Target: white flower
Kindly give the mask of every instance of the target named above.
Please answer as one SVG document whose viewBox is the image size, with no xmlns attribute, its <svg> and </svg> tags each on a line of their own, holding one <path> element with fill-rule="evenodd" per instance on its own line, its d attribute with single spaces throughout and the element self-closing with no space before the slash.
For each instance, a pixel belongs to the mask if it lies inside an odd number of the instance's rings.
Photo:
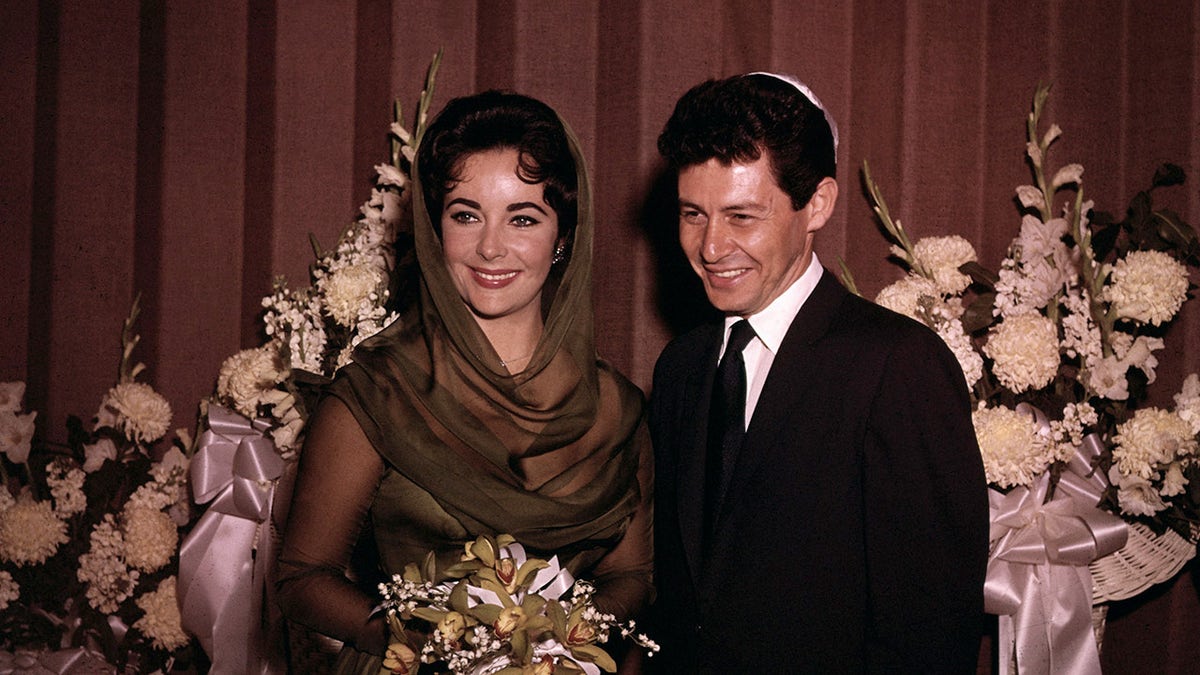
<svg viewBox="0 0 1200 675">
<path fill-rule="evenodd" d="M 1121 340 L 1113 340 L 1114 352 L 1126 366 L 1139 369 L 1146 375 L 1148 384 L 1155 382 L 1158 360 L 1152 353 L 1164 348 L 1165 344 L 1162 338 L 1147 336 L 1139 336 L 1131 341 Z M 1114 331 L 1113 336 L 1129 336 L 1127 334 Z"/>
<path fill-rule="evenodd" d="M 156 648 L 168 651 L 172 651 L 186 645 L 190 639 L 181 624 L 181 618 L 177 598 L 177 581 L 175 576 L 171 576 L 161 582 L 155 591 L 144 593 L 135 602 L 145 615 L 134 623 L 135 628 L 151 639 L 152 643 Z"/>
<path fill-rule="evenodd" d="M 13 382 L 0 382 L 0 412 L 9 412 L 16 413 L 21 411 L 23 398 L 26 385 L 24 381 L 15 381 Z"/>
<path fill-rule="evenodd" d="M 1130 515 L 1141 516 L 1152 516 L 1156 513 L 1165 509 L 1167 505 L 1149 480 L 1136 475 L 1125 475 L 1114 466 L 1109 469 L 1109 479 L 1112 484 L 1118 487 L 1118 503 L 1122 512 Z"/>
<path fill-rule="evenodd" d="M 992 328 L 987 342 L 983 348 L 984 353 L 994 361 L 993 372 L 1002 384 L 1015 393 L 1042 388 L 1051 382 L 1058 371 L 1060 358 L 1056 325 L 1048 318 L 1039 314 L 1025 314 L 1007 318 Z"/>
<path fill-rule="evenodd" d="M 226 359 L 222 365 L 217 379 L 217 395 L 232 405 L 236 410 L 249 419 L 258 416 L 258 408 L 267 392 L 274 390 L 276 385 L 286 379 L 290 373 L 290 369 L 283 362 L 276 346 L 273 342 L 258 348 L 243 350 Z"/>
<path fill-rule="evenodd" d="M 119 429 L 133 442 L 153 442 L 165 435 L 170 428 L 171 410 L 166 400 L 151 387 L 143 383 L 133 382 L 124 382 L 109 390 L 102 407 L 110 409 L 116 413 Z"/>
<path fill-rule="evenodd" d="M 1043 222 L 1040 218 L 1028 214 L 1022 217 L 1019 235 L 1014 242 L 1019 251 L 1021 260 L 1027 261 L 1046 257 L 1064 246 L 1062 239 L 1068 232 L 1068 221 L 1064 218 L 1054 218 L 1047 222 Z"/>
<path fill-rule="evenodd" d="M 0 412 L 0 449 L 13 463 L 22 464 L 27 461 L 31 448 L 31 444 L 35 429 L 36 411 L 24 414 L 19 414 L 6 410 Z"/>
<path fill-rule="evenodd" d="M 116 446 L 111 439 L 105 438 L 100 438 L 95 444 L 84 444 L 85 460 L 83 467 L 84 473 L 93 473 L 99 469 L 105 461 L 110 460 L 116 461 L 118 455 Z"/>
<path fill-rule="evenodd" d="M 1194 456 L 1197 449 L 1197 440 L 1188 423 L 1173 412 L 1152 407 L 1138 409 L 1131 418 L 1117 427 L 1117 431 L 1113 438 L 1114 447 L 1112 453 L 1114 464 L 1124 475 L 1135 475 L 1148 480 L 1153 479 L 1158 471 L 1180 458 Z"/>
<path fill-rule="evenodd" d="M 1044 198 L 1042 192 L 1032 185 L 1021 185 L 1016 188 L 1016 192 L 1019 200 L 1024 207 L 1040 210 L 1044 208 L 1045 204 Z"/>
<path fill-rule="evenodd" d="M 981 405 L 972 415 L 976 436 L 979 444 L 988 482 L 1003 488 L 1029 484 L 1057 458 L 1058 448 L 1047 433 L 1043 433 L 1032 416 L 1003 406 L 992 408 Z"/>
<path fill-rule="evenodd" d="M 1188 482 L 1184 474 L 1181 462 L 1177 461 L 1167 466 L 1163 472 L 1162 481 L 1162 486 L 1158 493 L 1164 497 L 1171 497 L 1179 495 L 1183 493 Z"/>
<path fill-rule="evenodd" d="M 356 264 L 341 269 L 320 280 L 318 284 L 324 292 L 326 310 L 333 320 L 342 326 L 353 327 L 360 314 L 369 312 L 383 278 L 379 271 L 366 264 Z"/>
<path fill-rule="evenodd" d="M 86 595 L 92 607 L 105 614 L 115 613 L 123 602 L 132 595 L 140 575 L 139 571 L 129 569 L 124 560 L 124 540 L 112 514 L 106 514 L 102 522 L 98 523 L 91 534 L 89 551 L 80 557 L 77 579 L 86 585 Z"/>
<path fill-rule="evenodd" d="M 1110 284 L 1105 287 L 1103 299 L 1112 304 L 1119 317 L 1157 326 L 1172 319 L 1187 298 L 1188 281 L 1187 268 L 1169 254 L 1159 251 L 1132 251 L 1116 262 L 1111 272 Z"/>
<path fill-rule="evenodd" d="M 400 188 L 406 187 L 407 181 L 407 176 L 392 164 L 379 164 L 374 167 L 379 177 L 379 183 L 386 185 L 391 185 Z"/>
<path fill-rule="evenodd" d="M 57 461 L 50 464 L 47 471 L 47 483 L 51 489 L 55 511 L 60 517 L 65 518 L 84 511 L 87 506 L 86 496 L 83 490 L 85 478 L 85 472 L 74 466 L 65 465 Z"/>
<path fill-rule="evenodd" d="M 144 572 L 153 572 L 167 565 L 176 551 L 178 543 L 178 532 L 175 524 L 167 514 L 161 511 L 144 508 L 126 509 L 124 533 L 126 562 L 129 566 Z"/>
<path fill-rule="evenodd" d="M 1127 400 L 1129 396 L 1128 383 L 1126 376 L 1128 368 L 1122 361 L 1114 356 L 1109 356 L 1101 359 L 1094 363 L 1086 372 L 1087 387 L 1098 396 L 1116 401 Z"/>
<path fill-rule="evenodd" d="M 959 363 L 969 388 L 973 387 L 983 375 L 983 359 L 974 346 L 969 336 L 965 334 L 961 321 L 955 318 L 954 320 L 941 322 L 936 328 L 936 332 L 951 349 Z"/>
<path fill-rule="evenodd" d="M 35 500 L 26 492 L 14 504 L 0 513 L 0 560 L 11 562 L 20 567 L 31 564 L 39 564 L 55 554 L 60 546 L 68 541 L 67 524 L 57 516 L 49 502 Z"/>
<path fill-rule="evenodd" d="M 931 280 L 922 276 L 911 274 L 880 290 L 874 302 L 882 306 L 920 321 L 925 321 L 920 315 L 921 307 L 940 300 L 941 295 L 935 283 Z"/>
<path fill-rule="evenodd" d="M 1055 190 L 1069 184 L 1074 184 L 1079 185 L 1082 181 L 1082 174 L 1084 170 L 1082 165 L 1073 163 L 1064 166 L 1058 170 L 1052 181 L 1051 187 Z"/>
<path fill-rule="evenodd" d="M 1176 413 L 1190 425 L 1193 434 L 1200 435 L 1200 378 L 1193 372 L 1185 380 L 1179 393 L 1174 396 L 1176 407 Z"/>
<path fill-rule="evenodd" d="M 0 570 L 0 611 L 7 609 L 10 603 L 20 598 L 20 590 L 19 586 L 8 571 Z"/>
<path fill-rule="evenodd" d="M 958 235 L 938 237 L 926 237 L 917 241 L 913 247 L 916 260 L 919 266 L 933 276 L 934 281 L 942 292 L 949 295 L 958 294 L 967 288 L 971 281 L 969 276 L 959 271 L 960 266 L 977 260 L 976 252 L 970 242 Z"/>
</svg>

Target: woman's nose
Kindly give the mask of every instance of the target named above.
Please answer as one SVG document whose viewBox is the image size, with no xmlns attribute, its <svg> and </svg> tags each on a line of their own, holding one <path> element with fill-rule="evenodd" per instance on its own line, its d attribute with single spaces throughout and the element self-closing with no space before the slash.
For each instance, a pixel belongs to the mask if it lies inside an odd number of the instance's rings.
<svg viewBox="0 0 1200 675">
<path fill-rule="evenodd" d="M 477 247 L 477 253 L 483 260 L 493 260 L 503 256 L 506 250 L 502 228 L 488 224 L 484 224 Z"/>
</svg>

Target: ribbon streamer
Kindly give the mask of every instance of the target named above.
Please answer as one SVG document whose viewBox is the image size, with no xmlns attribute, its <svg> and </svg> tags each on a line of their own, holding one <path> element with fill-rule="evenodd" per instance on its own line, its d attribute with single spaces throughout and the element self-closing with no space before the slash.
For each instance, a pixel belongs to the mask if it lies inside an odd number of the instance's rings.
<svg viewBox="0 0 1200 675">
<path fill-rule="evenodd" d="M 275 542 L 270 529 L 271 504 L 275 486 L 285 467 L 271 440 L 264 435 L 271 425 L 268 419 L 251 420 L 215 404 L 209 408 L 208 428 L 201 437 L 190 466 L 195 502 L 213 502 L 183 543 L 180 550 L 179 597 L 183 627 L 198 638 L 212 661 L 212 673 L 268 675 L 285 672 L 282 664 L 274 663 L 264 642 L 263 609 L 264 597 L 270 592 L 266 575 L 275 557 Z"/>
<path fill-rule="evenodd" d="M 1094 433 L 1084 440 L 1061 475 L 1053 499 L 1045 501 L 1051 483 L 1048 472 L 1041 474 L 1030 487 L 1019 487 L 1006 494 L 989 489 L 992 543 L 985 585 L 985 610 L 999 616 L 999 659 L 1001 672 L 1012 672 L 1012 660 L 1015 653 L 1017 672 L 1040 673 L 1100 674 L 1099 655 L 1091 623 L 1093 587 L 1088 563 L 1124 547 L 1129 532 L 1123 519 L 1096 508 L 1106 486 L 1105 478 L 1091 466 L 1103 444 Z M 1045 416 L 1035 415 L 1039 422 L 1045 425 Z"/>
</svg>

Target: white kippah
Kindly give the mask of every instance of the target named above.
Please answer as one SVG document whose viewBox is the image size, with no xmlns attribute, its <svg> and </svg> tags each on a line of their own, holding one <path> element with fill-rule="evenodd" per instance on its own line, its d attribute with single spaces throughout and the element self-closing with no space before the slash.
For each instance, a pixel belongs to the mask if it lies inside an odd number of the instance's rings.
<svg viewBox="0 0 1200 675">
<path fill-rule="evenodd" d="M 838 133 L 836 125 L 832 117 L 817 97 L 813 93 L 809 87 L 791 75 L 780 74 L 762 71 L 748 73 L 748 75 L 761 75 L 775 78 L 791 85 L 812 102 L 823 114 L 831 132 L 835 155 L 835 160 L 838 144 Z"/>
</svg>

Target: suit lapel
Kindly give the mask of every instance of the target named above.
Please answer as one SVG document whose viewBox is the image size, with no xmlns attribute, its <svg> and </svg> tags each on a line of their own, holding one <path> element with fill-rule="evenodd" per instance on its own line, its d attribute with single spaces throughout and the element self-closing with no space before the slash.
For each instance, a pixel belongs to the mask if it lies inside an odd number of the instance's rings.
<svg viewBox="0 0 1200 675">
<path fill-rule="evenodd" d="M 683 388 L 684 396 L 678 428 L 677 498 L 678 518 L 686 555 L 693 579 L 699 579 L 702 567 L 701 544 L 703 537 L 703 509 L 708 416 L 717 356 L 722 336 L 718 325 L 710 332 Z"/>
</svg>

